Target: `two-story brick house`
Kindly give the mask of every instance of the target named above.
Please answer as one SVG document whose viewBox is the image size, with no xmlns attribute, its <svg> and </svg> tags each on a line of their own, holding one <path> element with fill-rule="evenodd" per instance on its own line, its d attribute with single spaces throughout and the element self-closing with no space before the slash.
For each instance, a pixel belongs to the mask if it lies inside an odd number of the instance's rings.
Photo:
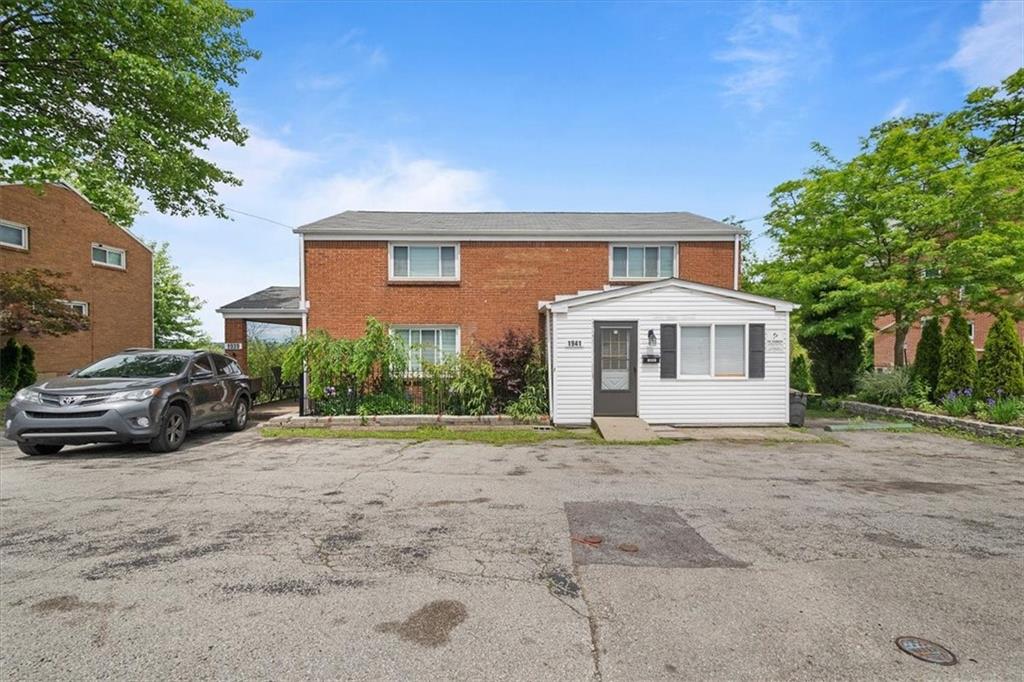
<svg viewBox="0 0 1024 682">
<path fill-rule="evenodd" d="M 788 321 L 790 304 L 739 292 L 741 231 L 737 227 L 689 213 L 428 213 L 349 211 L 296 228 L 301 240 L 300 285 L 297 291 L 277 286 L 223 307 L 226 341 L 244 361 L 245 320 L 268 319 L 300 321 L 304 330 L 323 329 L 336 336 L 353 337 L 362 333 L 367 315 L 383 321 L 409 345 L 411 368 L 501 336 L 508 328 L 529 331 L 547 343 L 553 418 L 560 423 L 587 423 L 594 414 L 632 414 L 672 423 L 785 423 L 788 413 Z M 766 364 L 766 331 L 771 351 Z"/>
<path fill-rule="evenodd" d="M 43 377 L 64 373 L 127 347 L 147 347 L 153 345 L 153 268 L 151 251 L 138 237 L 113 223 L 69 184 L 46 184 L 39 192 L 25 186 L 13 184 L 0 185 L 0 271 L 10 272 L 28 268 L 45 269 L 65 274 L 60 283 L 66 288 L 67 302 L 89 318 L 90 329 L 59 337 L 46 336 L 17 338 L 35 349 L 37 372 Z"/>
</svg>

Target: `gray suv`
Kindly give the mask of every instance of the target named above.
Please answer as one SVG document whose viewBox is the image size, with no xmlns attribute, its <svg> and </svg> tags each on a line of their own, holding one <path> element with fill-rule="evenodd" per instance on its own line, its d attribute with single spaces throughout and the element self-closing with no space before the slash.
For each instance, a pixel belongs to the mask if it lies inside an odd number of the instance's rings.
<svg viewBox="0 0 1024 682">
<path fill-rule="evenodd" d="M 222 421 L 231 431 L 245 428 L 252 399 L 251 382 L 234 360 L 220 354 L 193 350 L 128 349 L 65 376 L 41 381 L 18 392 L 5 411 L 5 436 L 17 442 L 22 452 L 31 455 L 57 454 L 65 445 L 105 442 L 146 442 L 154 452 L 171 452 L 181 446 L 190 428 Z"/>
</svg>

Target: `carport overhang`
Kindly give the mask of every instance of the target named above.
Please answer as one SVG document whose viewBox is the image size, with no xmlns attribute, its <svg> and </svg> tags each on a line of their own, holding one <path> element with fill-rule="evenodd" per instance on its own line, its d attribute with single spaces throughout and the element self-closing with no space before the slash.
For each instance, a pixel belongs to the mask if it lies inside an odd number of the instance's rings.
<svg viewBox="0 0 1024 682">
<path fill-rule="evenodd" d="M 249 295 L 218 308 L 216 312 L 222 315 L 225 325 L 225 352 L 247 369 L 247 330 L 248 322 L 259 322 L 300 327 L 304 331 L 308 307 L 301 297 L 299 287 L 272 286 Z"/>
</svg>

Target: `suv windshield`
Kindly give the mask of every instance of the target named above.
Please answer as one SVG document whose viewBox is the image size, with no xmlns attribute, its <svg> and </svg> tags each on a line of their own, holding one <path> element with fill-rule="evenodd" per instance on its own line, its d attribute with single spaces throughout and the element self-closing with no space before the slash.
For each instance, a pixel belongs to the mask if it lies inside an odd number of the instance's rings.
<svg viewBox="0 0 1024 682">
<path fill-rule="evenodd" d="M 75 376 L 84 378 L 97 377 L 128 378 L 151 378 L 175 376 L 183 371 L 188 361 L 188 357 L 183 355 L 154 353 L 134 353 L 115 355 L 99 361 L 79 371 Z"/>
</svg>

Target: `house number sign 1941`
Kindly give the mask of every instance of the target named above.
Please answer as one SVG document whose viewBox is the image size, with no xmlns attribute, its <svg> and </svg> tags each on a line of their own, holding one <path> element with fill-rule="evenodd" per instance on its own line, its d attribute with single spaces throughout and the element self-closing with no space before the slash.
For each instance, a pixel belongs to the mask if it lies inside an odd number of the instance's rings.
<svg viewBox="0 0 1024 682">
<path fill-rule="evenodd" d="M 579 349 L 583 348 L 583 341 L 579 339 L 567 339 L 567 348 L 574 349 Z"/>
</svg>

